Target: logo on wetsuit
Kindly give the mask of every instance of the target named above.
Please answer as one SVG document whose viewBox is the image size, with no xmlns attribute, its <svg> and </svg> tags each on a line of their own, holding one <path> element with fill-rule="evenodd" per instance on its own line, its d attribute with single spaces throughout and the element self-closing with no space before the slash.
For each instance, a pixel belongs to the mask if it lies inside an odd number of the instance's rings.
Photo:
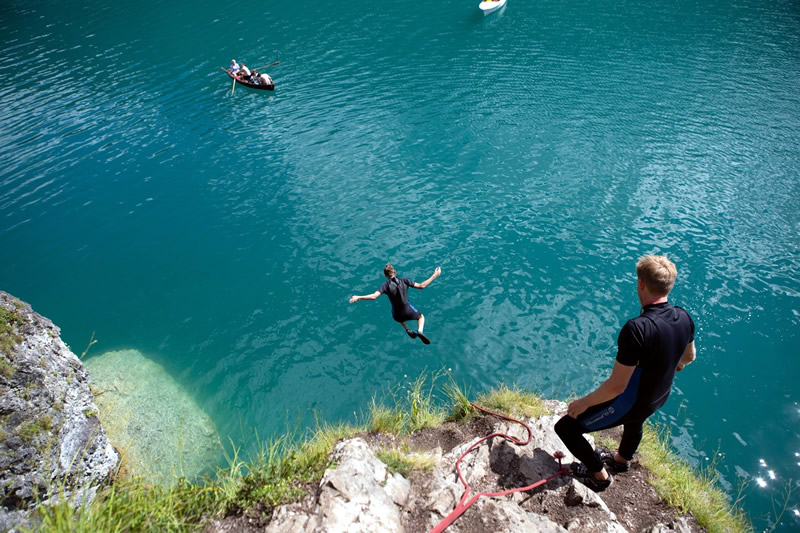
<svg viewBox="0 0 800 533">
<path fill-rule="evenodd" d="M 614 414 L 615 410 L 613 406 L 610 406 L 598 413 L 594 417 L 590 419 L 583 422 L 588 425 L 592 425 L 596 423 L 606 417 Z"/>
</svg>

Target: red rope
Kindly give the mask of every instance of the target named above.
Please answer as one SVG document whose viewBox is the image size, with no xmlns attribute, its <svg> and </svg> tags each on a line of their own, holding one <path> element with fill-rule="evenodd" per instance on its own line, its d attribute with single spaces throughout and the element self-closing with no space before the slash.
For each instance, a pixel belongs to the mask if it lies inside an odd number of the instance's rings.
<svg viewBox="0 0 800 533">
<path fill-rule="evenodd" d="M 465 491 L 459 503 L 447 517 L 432 529 L 430 533 L 441 533 L 482 496 L 491 497 L 498 497 L 517 492 L 529 491 L 559 476 L 568 474 L 568 469 L 561 466 L 561 458 L 564 454 L 556 453 L 560 468 L 556 473 L 531 485 L 497 492 L 480 492 L 470 498 L 471 488 L 463 476 L 460 467 L 461 462 L 467 454 L 484 441 L 494 437 L 502 437 L 519 446 L 525 446 L 531 442 L 533 435 L 529 426 L 522 421 L 497 413 L 490 411 L 470 402 L 473 407 L 481 411 L 522 425 L 528 431 L 528 438 L 523 442 L 509 435 L 497 432 L 489 435 L 477 441 L 462 454 L 456 462 L 456 471 L 461 482 L 465 487 Z"/>
</svg>

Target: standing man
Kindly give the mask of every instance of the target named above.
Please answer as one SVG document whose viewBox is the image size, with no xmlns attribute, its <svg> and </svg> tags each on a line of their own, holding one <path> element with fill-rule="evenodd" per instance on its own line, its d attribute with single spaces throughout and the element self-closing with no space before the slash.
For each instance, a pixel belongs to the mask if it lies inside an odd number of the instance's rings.
<svg viewBox="0 0 800 533">
<path fill-rule="evenodd" d="M 686 310 L 669 304 L 668 295 L 673 287 L 677 274 L 676 266 L 665 256 L 646 255 L 637 262 L 637 292 L 642 308 L 640 316 L 629 320 L 620 331 L 616 361 L 609 378 L 594 391 L 570 403 L 567 414 L 556 423 L 555 430 L 568 449 L 582 464 L 574 463 L 572 469 L 575 477 L 595 491 L 605 490 L 612 482 L 606 467 L 616 473 L 626 472 L 641 440 L 644 421 L 665 403 L 670 393 L 675 374 L 697 358 L 694 340 L 694 323 Z M 624 425 L 622 440 L 616 454 L 606 451 L 596 452 L 582 434 L 612 427 Z"/>
<path fill-rule="evenodd" d="M 422 290 L 441 274 L 441 268 L 437 266 L 431 277 L 421 283 L 417 283 L 405 278 L 397 278 L 395 268 L 388 262 L 384 269 L 384 274 L 387 279 L 380 287 L 378 291 L 368 295 L 358 296 L 354 295 L 348 300 L 351 304 L 361 300 L 374 300 L 384 293 L 389 297 L 392 307 L 392 315 L 395 321 L 400 323 L 411 338 L 419 338 L 425 344 L 430 344 L 430 340 L 423 333 L 425 317 L 409 303 L 407 292 L 409 287 Z M 410 330 L 404 323 L 409 320 L 417 320 L 417 331 Z"/>
</svg>

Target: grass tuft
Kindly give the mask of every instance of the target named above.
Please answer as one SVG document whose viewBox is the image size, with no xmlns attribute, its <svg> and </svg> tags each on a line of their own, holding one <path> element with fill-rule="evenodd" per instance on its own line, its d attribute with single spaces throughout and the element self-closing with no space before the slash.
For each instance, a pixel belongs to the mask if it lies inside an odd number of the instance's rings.
<svg viewBox="0 0 800 533">
<path fill-rule="evenodd" d="M 515 385 L 508 387 L 502 383 L 499 387 L 481 395 L 477 398 L 476 403 L 489 410 L 511 415 L 521 415 L 527 417 L 535 417 L 550 414 L 540 397 L 535 393 L 523 390 Z"/>
<path fill-rule="evenodd" d="M 383 433 L 401 433 L 404 429 L 404 413 L 393 407 L 388 406 L 378 403 L 374 397 L 371 402 L 369 413 L 369 432 L 374 434 Z"/>
<path fill-rule="evenodd" d="M 440 372 L 433 375 L 430 386 L 426 386 L 427 378 L 423 372 L 416 380 L 410 383 L 407 389 L 406 407 L 408 418 L 408 424 L 407 431 L 411 433 L 427 428 L 437 426 L 444 422 L 446 416 L 443 408 L 437 407 L 434 403 L 434 390 L 437 379 L 441 377 L 442 373 Z"/>
<path fill-rule="evenodd" d="M 7 356 L 11 357 L 13 347 L 21 342 L 22 338 L 18 331 L 18 325 L 25 320 L 17 313 L 0 306 L 0 351 Z M 6 375 L 5 370 L 2 375 Z"/>
<path fill-rule="evenodd" d="M 450 381 L 443 386 L 443 392 L 452 402 L 451 413 L 449 420 L 462 423 L 479 416 L 478 412 L 471 404 L 468 397 L 468 390 L 462 390 L 450 375 Z"/>
<path fill-rule="evenodd" d="M 414 471 L 424 471 L 429 472 L 433 470 L 437 463 L 437 459 L 429 454 L 425 453 L 420 453 L 413 451 L 408 443 L 406 441 L 398 446 L 381 449 L 376 453 L 377 457 L 385 464 L 390 472 L 398 473 L 407 478 Z"/>
</svg>

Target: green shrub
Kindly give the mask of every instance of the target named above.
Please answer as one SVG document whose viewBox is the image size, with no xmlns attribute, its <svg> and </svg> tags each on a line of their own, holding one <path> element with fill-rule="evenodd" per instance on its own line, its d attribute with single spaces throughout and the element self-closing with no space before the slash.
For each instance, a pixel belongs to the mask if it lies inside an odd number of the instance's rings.
<svg viewBox="0 0 800 533">
<path fill-rule="evenodd" d="M 8 356 L 12 356 L 12 350 L 15 345 L 21 342 L 22 338 L 19 334 L 17 326 L 25 320 L 15 312 L 8 310 L 0 306 L 0 352 L 4 353 Z"/>
</svg>

